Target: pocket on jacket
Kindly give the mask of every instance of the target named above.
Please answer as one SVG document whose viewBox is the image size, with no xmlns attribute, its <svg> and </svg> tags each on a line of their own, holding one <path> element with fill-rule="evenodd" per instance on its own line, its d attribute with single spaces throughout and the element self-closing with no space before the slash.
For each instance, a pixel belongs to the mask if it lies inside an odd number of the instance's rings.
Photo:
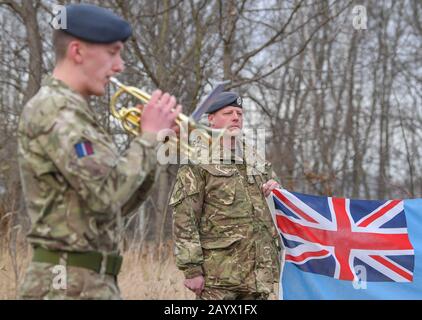
<svg viewBox="0 0 422 320">
<path fill-rule="evenodd" d="M 213 286 L 228 287 L 241 285 L 243 277 L 241 252 L 239 249 L 241 238 L 237 237 L 238 238 L 227 238 L 205 239 L 201 240 L 202 244 L 204 259 L 203 267 L 206 280 L 206 285 Z"/>
<path fill-rule="evenodd" d="M 201 167 L 209 173 L 209 180 L 206 185 L 206 202 L 213 204 L 217 204 L 225 206 L 229 206 L 232 205 L 235 199 L 236 191 L 236 180 L 237 180 L 235 176 L 236 170 L 232 165 L 204 165 Z"/>
</svg>

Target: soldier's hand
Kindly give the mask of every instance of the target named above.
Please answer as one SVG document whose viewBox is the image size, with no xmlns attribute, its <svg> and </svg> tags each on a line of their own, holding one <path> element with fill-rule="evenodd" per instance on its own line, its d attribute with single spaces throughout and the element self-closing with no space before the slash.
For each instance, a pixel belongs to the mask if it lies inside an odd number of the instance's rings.
<svg viewBox="0 0 422 320">
<path fill-rule="evenodd" d="M 201 294 L 204 289 L 205 285 L 205 280 L 203 276 L 202 275 L 194 278 L 188 279 L 187 278 L 184 282 L 185 287 L 189 289 L 195 293 L 198 297 Z"/>
<path fill-rule="evenodd" d="M 141 123 L 141 131 L 146 132 L 159 133 L 161 130 L 170 129 L 178 131 L 178 127 L 175 122 L 175 120 L 181 111 L 183 106 L 177 105 L 176 98 L 168 93 L 163 93 L 159 90 L 156 90 L 152 95 L 151 99 L 143 109 Z"/>
<path fill-rule="evenodd" d="M 263 184 L 262 189 L 263 192 L 265 197 L 267 197 L 271 194 L 272 190 L 279 188 L 280 188 L 280 185 L 274 180 L 269 180 L 269 181 Z"/>
</svg>

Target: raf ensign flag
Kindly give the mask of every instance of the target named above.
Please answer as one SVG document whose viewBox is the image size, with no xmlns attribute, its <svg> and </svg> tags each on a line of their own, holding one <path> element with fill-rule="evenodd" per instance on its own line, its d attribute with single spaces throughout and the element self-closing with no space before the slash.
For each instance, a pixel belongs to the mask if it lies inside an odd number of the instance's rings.
<svg viewBox="0 0 422 320">
<path fill-rule="evenodd" d="M 342 198 L 316 196 L 297 193 L 277 188 L 267 200 L 284 245 L 283 254 L 283 265 L 280 282 L 280 298 L 285 299 L 422 299 L 422 199 L 406 200 L 357 200 Z"/>
</svg>

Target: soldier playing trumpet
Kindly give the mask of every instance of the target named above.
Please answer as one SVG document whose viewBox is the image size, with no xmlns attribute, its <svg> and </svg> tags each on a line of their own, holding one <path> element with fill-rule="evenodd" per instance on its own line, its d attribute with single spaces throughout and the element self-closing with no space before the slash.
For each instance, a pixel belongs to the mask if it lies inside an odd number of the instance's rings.
<svg viewBox="0 0 422 320">
<path fill-rule="evenodd" d="M 156 134 L 162 129 L 174 128 L 176 119 L 181 110 L 181 106 L 176 106 L 176 98 L 156 90 L 143 111 L 140 135 L 134 138 L 125 154 L 120 155 L 111 138 L 96 122 L 96 116 L 86 100 L 91 96 L 102 96 L 111 77 L 124 70 L 124 64 L 121 55 L 124 43 L 132 34 L 131 25 L 108 10 L 92 5 L 67 5 L 66 9 L 67 29 L 54 31 L 54 47 L 56 55 L 56 64 L 53 74 L 46 79 L 38 93 L 25 105 L 20 121 L 18 135 L 18 157 L 26 206 L 32 225 L 28 238 L 34 249 L 34 255 L 20 290 L 20 296 L 25 299 L 120 299 L 120 292 L 116 281 L 122 261 L 118 248 L 122 217 L 137 208 L 150 190 L 157 172 L 156 148 L 157 144 Z M 55 281 L 58 276 L 63 276 L 59 282 Z"/>
</svg>

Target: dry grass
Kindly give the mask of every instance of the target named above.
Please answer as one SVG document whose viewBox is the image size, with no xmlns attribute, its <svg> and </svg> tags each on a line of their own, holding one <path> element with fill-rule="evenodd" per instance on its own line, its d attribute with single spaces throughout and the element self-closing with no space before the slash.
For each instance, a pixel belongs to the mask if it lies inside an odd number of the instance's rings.
<svg viewBox="0 0 422 320">
<path fill-rule="evenodd" d="M 175 265 L 174 259 L 172 253 L 165 255 L 165 257 L 160 259 L 156 257 L 154 253 L 151 253 L 141 256 L 130 251 L 125 254 L 122 271 L 119 277 L 119 283 L 122 293 L 123 299 L 138 300 L 153 300 L 157 299 L 161 300 L 176 299 L 194 299 L 195 295 L 183 286 L 183 282 L 184 278 L 183 273 L 179 271 Z"/>
<path fill-rule="evenodd" d="M 22 279 L 27 266 L 30 260 L 29 250 L 21 248 L 17 250 L 16 261 L 14 263 L 14 256 L 10 254 L 12 252 L 9 247 L 2 246 L 0 249 L 0 300 L 11 299 L 15 299 L 18 285 L 20 279 Z"/>
<path fill-rule="evenodd" d="M 153 247 L 141 254 L 133 250 L 127 251 L 124 255 L 124 260 L 121 272 L 119 276 L 119 284 L 123 299 L 130 300 L 190 300 L 195 299 L 195 295 L 183 286 L 183 282 L 184 278 L 183 273 L 178 270 L 175 264 L 173 255 L 170 249 L 160 250 Z M 17 288 L 18 284 L 23 278 L 28 264 L 32 256 L 32 252 L 26 245 L 21 243 L 16 250 L 16 260 L 13 259 L 13 251 L 8 247 L 0 247 L 0 300 L 5 300 L 16 299 Z M 276 295 L 271 295 L 270 299 L 276 299 Z"/>
<path fill-rule="evenodd" d="M 123 298 L 130 300 L 147 300 L 188 299 L 195 299 L 194 295 L 183 286 L 183 274 L 179 271 L 175 265 L 173 256 L 171 252 L 167 254 L 161 254 L 162 258 L 157 257 L 157 253 L 152 250 L 150 252 L 141 255 L 129 250 L 125 255 L 122 270 L 119 276 L 119 283 Z M 30 251 L 23 247 L 18 249 L 16 262 L 14 264 L 8 249 L 3 247 L 0 251 L 0 300 L 11 299 L 15 299 L 17 283 L 22 280 L 31 256 Z"/>
</svg>

